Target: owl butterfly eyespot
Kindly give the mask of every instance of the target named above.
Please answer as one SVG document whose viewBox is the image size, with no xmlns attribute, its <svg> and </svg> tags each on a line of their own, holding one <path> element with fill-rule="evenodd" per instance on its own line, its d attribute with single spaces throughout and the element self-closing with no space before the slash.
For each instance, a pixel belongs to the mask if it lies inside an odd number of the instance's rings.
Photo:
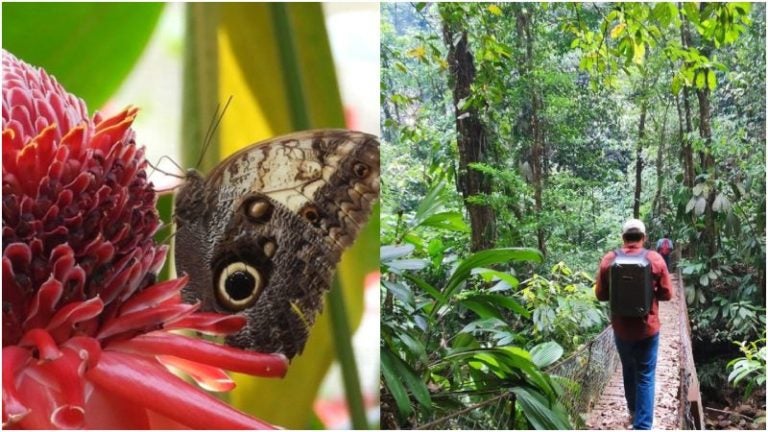
<svg viewBox="0 0 768 432">
<path fill-rule="evenodd" d="M 329 288 L 333 273 L 344 249 L 352 243 L 369 216 L 373 204 L 378 200 L 380 184 L 379 143 L 376 137 L 365 133 L 343 130 L 315 130 L 278 137 L 246 147 L 220 163 L 206 177 L 191 169 L 175 199 L 176 211 L 175 261 L 178 273 L 188 273 L 190 280 L 183 292 L 184 301 L 201 303 L 201 310 L 246 316 L 247 326 L 227 338 L 227 343 L 238 347 L 265 352 L 280 352 L 291 358 L 302 351 L 314 319 L 322 307 L 323 295 Z"/>
</svg>

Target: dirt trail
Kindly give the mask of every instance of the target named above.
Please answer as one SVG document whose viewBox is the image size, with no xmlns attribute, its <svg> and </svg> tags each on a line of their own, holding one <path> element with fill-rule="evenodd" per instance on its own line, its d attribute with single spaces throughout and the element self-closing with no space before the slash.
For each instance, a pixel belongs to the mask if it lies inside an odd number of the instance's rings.
<svg viewBox="0 0 768 432">
<path fill-rule="evenodd" d="M 680 337 L 680 318 L 678 301 L 685 301 L 676 297 L 671 301 L 660 302 L 660 315 L 661 327 L 655 384 L 656 404 L 654 410 L 653 429 L 678 429 L 678 414 L 679 406 L 678 393 L 679 389 Z M 620 364 L 615 371 L 599 400 L 590 413 L 586 423 L 588 429 L 607 430 L 626 429 L 631 426 L 624 396 L 624 390 Z M 673 276 L 673 281 L 676 286 L 678 282 Z M 676 289 L 676 293 L 681 291 Z"/>
</svg>

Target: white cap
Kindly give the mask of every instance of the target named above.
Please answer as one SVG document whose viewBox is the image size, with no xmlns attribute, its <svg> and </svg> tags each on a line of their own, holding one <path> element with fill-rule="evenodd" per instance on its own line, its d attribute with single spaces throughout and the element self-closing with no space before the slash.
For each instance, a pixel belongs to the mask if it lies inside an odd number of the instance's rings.
<svg viewBox="0 0 768 432">
<path fill-rule="evenodd" d="M 623 235 L 631 231 L 643 233 L 641 234 L 646 235 L 646 229 L 644 224 L 641 220 L 637 219 L 628 219 L 624 224 L 622 228 L 622 235 Z"/>
</svg>

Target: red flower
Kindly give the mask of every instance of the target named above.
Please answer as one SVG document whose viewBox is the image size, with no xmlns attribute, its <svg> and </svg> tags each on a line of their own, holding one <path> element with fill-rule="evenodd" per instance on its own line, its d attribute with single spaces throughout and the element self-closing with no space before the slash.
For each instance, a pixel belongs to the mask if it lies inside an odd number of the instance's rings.
<svg viewBox="0 0 768 432">
<path fill-rule="evenodd" d="M 155 245 L 152 238 L 160 223 L 155 208 L 156 194 L 147 179 L 142 148 L 137 147 L 130 126 L 138 110 L 132 107 L 109 119 L 96 114 L 89 120 L 84 102 L 67 92 L 43 70 L 31 67 L 3 50 L 2 210 L 3 282 L 2 420 L 5 428 L 83 428 L 118 429 L 187 427 L 192 428 L 267 428 L 271 426 L 234 409 L 170 372 L 168 368 L 186 372 L 199 386 L 211 391 L 226 391 L 235 387 L 224 370 L 267 376 L 283 376 L 288 362 L 283 355 L 248 352 L 178 334 L 172 331 L 183 328 L 216 335 L 237 332 L 245 323 L 242 317 L 197 312 L 198 305 L 182 304 L 180 292 L 187 278 L 156 283 L 155 275 L 165 261 L 166 247 Z"/>
</svg>

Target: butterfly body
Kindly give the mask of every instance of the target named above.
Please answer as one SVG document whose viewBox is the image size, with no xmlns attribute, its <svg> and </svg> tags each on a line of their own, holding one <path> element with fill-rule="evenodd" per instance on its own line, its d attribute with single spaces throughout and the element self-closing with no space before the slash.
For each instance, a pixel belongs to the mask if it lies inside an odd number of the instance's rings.
<svg viewBox="0 0 768 432">
<path fill-rule="evenodd" d="M 183 293 L 186 302 L 201 302 L 201 310 L 244 314 L 248 322 L 245 328 L 226 339 L 233 346 L 268 352 L 282 352 L 290 358 L 301 352 L 316 314 L 322 307 L 322 295 L 328 290 L 334 270 L 344 249 L 351 244 L 367 218 L 379 192 L 379 141 L 371 135 L 343 130 L 318 130 L 289 135 L 245 148 L 218 165 L 207 177 L 191 171 L 176 198 L 176 272 L 189 274 L 190 280 Z"/>
</svg>

